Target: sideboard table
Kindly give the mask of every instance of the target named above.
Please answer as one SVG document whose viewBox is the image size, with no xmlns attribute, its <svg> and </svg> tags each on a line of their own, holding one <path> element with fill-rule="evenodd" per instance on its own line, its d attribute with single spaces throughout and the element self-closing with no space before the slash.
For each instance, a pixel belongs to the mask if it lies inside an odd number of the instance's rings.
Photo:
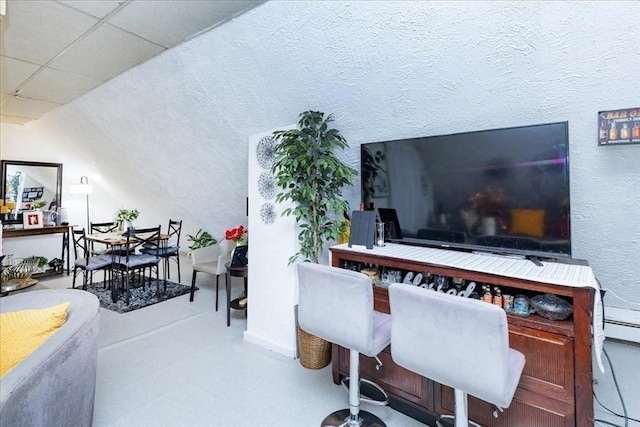
<svg viewBox="0 0 640 427">
<path fill-rule="evenodd" d="M 62 242 L 61 259 L 63 262 L 63 266 L 66 262 L 66 271 L 68 276 L 70 272 L 70 248 L 69 231 L 72 226 L 46 226 L 41 228 L 27 229 L 3 229 L 2 234 L 3 239 L 31 236 L 39 236 L 55 234 L 62 234 Z M 64 272 L 64 268 L 59 269 L 49 269 L 42 273 L 37 273 L 32 276 L 34 278 L 42 277 L 52 275 L 61 274 Z"/>
<path fill-rule="evenodd" d="M 500 286 L 505 293 L 531 295 L 553 293 L 572 303 L 573 317 L 562 321 L 549 320 L 535 314 L 525 318 L 508 314 L 510 346 L 526 355 L 526 365 L 511 405 L 501 413 L 488 403 L 469 396 L 469 418 L 489 427 L 578 427 L 593 425 L 592 327 L 594 300 L 598 287 L 591 269 L 585 261 L 568 259 L 563 262 L 543 261 L 540 267 L 528 260 L 388 243 L 385 247 L 375 247 L 370 250 L 342 245 L 331 247 L 332 266 L 353 269 L 372 268 L 400 270 L 403 276 L 409 272 L 460 279 L 470 282 Z M 388 346 L 379 356 L 384 365 L 378 370 L 374 360 L 361 356 L 360 367 L 362 377 L 376 382 L 388 393 L 391 406 L 423 422 L 430 422 L 439 414 L 454 412 L 453 390 L 404 369 L 394 363 Z M 333 381 L 337 384 L 349 374 L 349 351 L 334 344 L 332 356 Z M 374 307 L 377 311 L 389 313 L 388 289 L 374 285 Z M 597 351 L 601 343 L 598 339 L 593 341 Z M 482 360 L 477 360 L 477 367 L 482 370 Z M 433 351 L 438 351 L 438 343 L 433 343 Z M 464 313 L 460 313 L 460 319 L 464 322 Z"/>
</svg>

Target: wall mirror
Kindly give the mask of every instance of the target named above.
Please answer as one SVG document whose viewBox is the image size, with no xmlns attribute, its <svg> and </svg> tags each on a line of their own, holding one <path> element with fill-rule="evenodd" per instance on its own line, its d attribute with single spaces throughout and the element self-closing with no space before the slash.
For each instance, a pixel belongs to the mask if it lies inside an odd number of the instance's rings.
<svg viewBox="0 0 640 427">
<path fill-rule="evenodd" d="M 2 218 L 4 223 L 22 223 L 22 212 L 35 208 L 46 210 L 52 210 L 61 205 L 62 187 L 62 163 L 52 163 L 6 160 L 1 160 L 2 178 L 0 197 L 12 210 Z"/>
</svg>

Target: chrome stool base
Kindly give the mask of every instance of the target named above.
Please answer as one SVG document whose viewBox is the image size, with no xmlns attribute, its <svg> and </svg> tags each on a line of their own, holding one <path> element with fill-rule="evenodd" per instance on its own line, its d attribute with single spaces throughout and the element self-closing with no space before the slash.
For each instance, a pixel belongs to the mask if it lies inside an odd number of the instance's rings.
<svg viewBox="0 0 640 427">
<path fill-rule="evenodd" d="M 377 416 L 369 412 L 360 410 L 358 415 L 359 419 L 351 423 L 350 422 L 350 409 L 343 409 L 332 413 L 324 419 L 321 425 L 323 427 L 355 427 L 359 426 L 366 427 L 386 427 L 386 424 Z"/>
<path fill-rule="evenodd" d="M 388 405 L 389 402 L 387 393 L 376 383 L 372 381 L 366 379 L 360 378 L 360 401 L 376 405 L 384 406 Z M 349 376 L 342 379 L 341 383 L 344 389 L 349 393 Z M 365 389 L 363 393 L 363 383 L 365 385 Z"/>
<path fill-rule="evenodd" d="M 441 415 L 436 422 L 436 426 L 439 427 L 446 427 L 445 425 L 440 422 L 440 420 L 445 419 L 451 419 L 454 423 L 455 421 L 455 416 L 451 415 Z M 476 423 L 476 422 L 469 420 L 466 421 L 468 422 L 467 426 L 482 427 L 481 425 Z"/>
</svg>

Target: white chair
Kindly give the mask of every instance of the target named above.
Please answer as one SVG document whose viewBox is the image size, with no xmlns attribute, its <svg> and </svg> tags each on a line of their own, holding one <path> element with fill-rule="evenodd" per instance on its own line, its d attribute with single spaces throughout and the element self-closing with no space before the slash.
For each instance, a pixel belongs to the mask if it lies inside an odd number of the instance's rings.
<svg viewBox="0 0 640 427">
<path fill-rule="evenodd" d="M 299 289 L 298 318 L 300 329 L 350 350 L 349 407 L 332 413 L 324 419 L 321 426 L 371 426 L 382 427 L 386 425 L 379 417 L 366 411 L 361 411 L 359 360 L 360 354 L 370 357 L 375 357 L 390 344 L 390 332 L 391 320 L 388 314 L 374 311 L 373 300 L 373 286 L 369 277 L 361 273 L 329 266 L 310 263 L 301 263 L 297 265 Z"/>
<path fill-rule="evenodd" d="M 193 272 L 191 286 L 190 301 L 192 302 L 194 298 L 196 276 L 198 272 L 207 273 L 216 276 L 216 295 L 215 308 L 218 312 L 218 304 L 219 282 L 220 275 L 226 274 L 226 269 L 225 264 L 231 261 L 231 253 L 235 246 L 234 242 L 225 239 L 213 245 L 202 248 L 192 250 L 190 254 Z"/>
<path fill-rule="evenodd" d="M 407 369 L 439 383 L 454 389 L 456 427 L 468 427 L 467 393 L 495 405 L 500 409 L 509 407 L 519 382 L 526 358 L 520 352 L 509 348 L 508 328 L 506 314 L 501 308 L 478 300 L 450 295 L 406 284 L 395 283 L 389 286 L 389 298 L 392 323 L 391 351 L 394 362 Z M 439 418 L 455 418 L 450 415 L 443 415 Z"/>
</svg>

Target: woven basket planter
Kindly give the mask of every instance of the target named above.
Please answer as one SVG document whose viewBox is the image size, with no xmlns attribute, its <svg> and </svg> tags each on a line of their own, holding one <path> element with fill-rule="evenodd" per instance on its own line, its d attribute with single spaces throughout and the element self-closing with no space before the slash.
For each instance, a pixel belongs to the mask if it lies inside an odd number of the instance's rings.
<svg viewBox="0 0 640 427">
<path fill-rule="evenodd" d="M 323 339 L 308 333 L 300 328 L 297 328 L 300 353 L 300 362 L 303 367 L 310 369 L 320 369 L 325 367 L 331 362 L 331 343 Z"/>
</svg>

